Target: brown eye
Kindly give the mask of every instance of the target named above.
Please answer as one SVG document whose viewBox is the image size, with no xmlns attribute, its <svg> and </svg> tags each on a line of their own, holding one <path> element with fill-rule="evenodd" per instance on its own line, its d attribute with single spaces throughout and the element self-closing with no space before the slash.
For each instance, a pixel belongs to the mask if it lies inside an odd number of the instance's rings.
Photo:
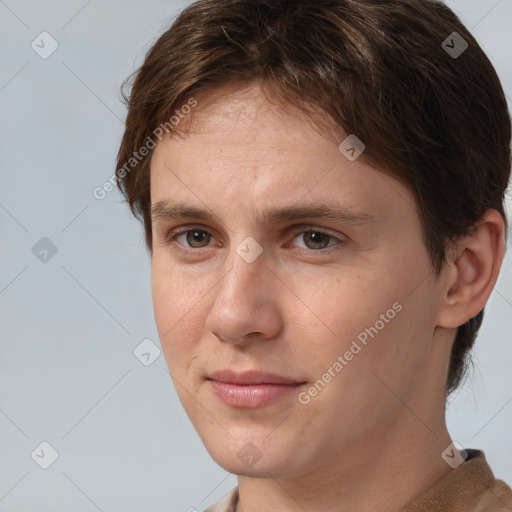
<svg viewBox="0 0 512 512">
<path fill-rule="evenodd" d="M 325 249 L 328 245 L 329 239 L 332 239 L 332 237 L 326 234 L 321 232 L 310 231 L 303 234 L 303 240 L 308 247 L 308 248 L 313 249 Z M 308 241 L 312 245 L 308 246 Z"/>
<path fill-rule="evenodd" d="M 189 246 L 193 248 L 200 248 L 207 247 L 211 239 L 211 235 L 205 231 L 199 230 L 190 230 L 180 234 L 186 234 L 186 241 Z M 204 243 L 206 241 L 206 245 L 200 245 Z"/>
<path fill-rule="evenodd" d="M 328 248 L 329 247 L 338 244 L 335 242 L 342 243 L 339 239 L 327 233 L 321 231 L 315 230 L 309 230 L 307 231 L 302 231 L 298 233 L 294 240 L 300 240 L 304 245 L 299 245 L 300 248 L 307 249 L 318 252 Z"/>
</svg>

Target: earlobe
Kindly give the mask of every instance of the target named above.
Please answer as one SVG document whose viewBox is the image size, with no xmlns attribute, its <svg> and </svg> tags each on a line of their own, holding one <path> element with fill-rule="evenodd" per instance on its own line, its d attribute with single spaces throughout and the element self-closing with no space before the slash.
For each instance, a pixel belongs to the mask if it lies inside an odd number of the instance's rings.
<svg viewBox="0 0 512 512">
<path fill-rule="evenodd" d="M 501 215 L 495 210 L 487 210 L 481 221 L 471 234 L 459 240 L 441 276 L 444 274 L 444 286 L 440 300 L 437 325 L 446 328 L 457 328 L 478 314 L 484 307 L 498 278 L 504 255 L 505 245 L 504 233 L 505 223 Z"/>
</svg>

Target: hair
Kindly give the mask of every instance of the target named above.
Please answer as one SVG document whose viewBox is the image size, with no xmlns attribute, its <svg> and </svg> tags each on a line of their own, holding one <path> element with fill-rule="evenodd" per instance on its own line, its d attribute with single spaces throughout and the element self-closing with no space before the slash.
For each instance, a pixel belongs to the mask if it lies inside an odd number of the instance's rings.
<svg viewBox="0 0 512 512">
<path fill-rule="evenodd" d="M 135 217 L 144 222 L 146 245 L 152 253 L 150 178 L 151 149 L 143 159 L 137 153 L 164 130 L 170 135 L 169 120 L 194 96 L 209 94 L 226 86 L 240 89 L 256 82 L 265 94 L 306 112 L 309 104 L 332 118 L 342 133 L 355 135 L 367 146 L 360 158 L 403 183 L 416 198 L 425 246 L 437 278 L 446 262 L 448 245 L 472 232 L 488 209 L 498 210 L 509 229 L 504 207 L 511 166 L 511 121 L 505 95 L 493 65 L 470 32 L 447 6 L 438 0 L 198 0 L 184 9 L 165 33 L 150 48 L 141 67 L 124 80 L 121 90 L 128 109 L 125 130 L 117 157 L 116 182 Z M 484 309 L 456 330 L 446 384 L 447 396 L 459 386 L 471 361 L 469 354 L 483 320 Z M 449 54 L 448 48 L 455 46 L 454 31 L 469 45 L 461 55 Z M 131 85 L 130 95 L 124 92 Z"/>
</svg>

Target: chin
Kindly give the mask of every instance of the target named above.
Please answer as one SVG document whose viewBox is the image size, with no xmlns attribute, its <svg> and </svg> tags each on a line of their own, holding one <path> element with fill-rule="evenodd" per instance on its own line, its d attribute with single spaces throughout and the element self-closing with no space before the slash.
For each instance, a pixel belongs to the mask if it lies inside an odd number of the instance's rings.
<svg viewBox="0 0 512 512">
<path fill-rule="evenodd" d="M 306 460 L 296 460 L 297 452 L 296 447 L 288 447 L 278 439 L 273 438 L 273 443 L 264 442 L 268 431 L 259 439 L 255 436 L 247 435 L 245 439 L 224 437 L 220 443 L 210 438 L 204 443 L 207 450 L 214 461 L 228 472 L 236 475 L 257 478 L 289 478 L 303 473 L 303 464 L 308 464 Z"/>
<path fill-rule="evenodd" d="M 281 460 L 276 460 L 274 456 L 271 460 L 262 456 L 259 460 L 239 460 L 237 452 L 230 454 L 223 454 L 218 457 L 213 457 L 216 463 L 230 473 L 240 476 L 245 476 L 255 478 L 284 477 L 289 476 L 289 467 L 285 457 Z"/>
</svg>

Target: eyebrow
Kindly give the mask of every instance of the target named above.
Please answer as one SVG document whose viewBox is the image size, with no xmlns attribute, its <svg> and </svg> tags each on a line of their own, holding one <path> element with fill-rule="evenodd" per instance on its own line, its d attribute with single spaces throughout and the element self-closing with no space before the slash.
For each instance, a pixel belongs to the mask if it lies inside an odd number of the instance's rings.
<svg viewBox="0 0 512 512">
<path fill-rule="evenodd" d="M 325 218 L 332 219 L 353 225 L 375 225 L 377 222 L 377 216 L 367 211 L 361 210 L 355 210 L 341 204 L 332 205 L 321 203 L 317 204 L 292 205 L 265 211 L 262 215 L 263 222 L 270 225 L 276 223 L 311 218 Z M 161 201 L 154 204 L 151 209 L 152 222 L 191 218 L 202 220 L 210 220 L 215 216 L 207 210 L 183 204 L 173 204 L 169 201 Z"/>
</svg>

